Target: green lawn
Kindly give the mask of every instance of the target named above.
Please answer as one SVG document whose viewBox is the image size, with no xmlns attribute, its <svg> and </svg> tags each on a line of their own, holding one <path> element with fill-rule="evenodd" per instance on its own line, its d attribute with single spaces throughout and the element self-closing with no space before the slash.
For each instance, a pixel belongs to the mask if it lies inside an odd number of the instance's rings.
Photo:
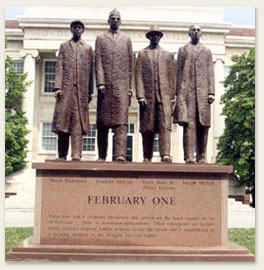
<svg viewBox="0 0 264 270">
<path fill-rule="evenodd" d="M 250 252 L 250 253 L 255 254 L 255 229 L 229 229 L 228 232 L 229 240 L 247 248 Z"/>
<path fill-rule="evenodd" d="M 7 252 L 14 246 L 18 243 L 27 238 L 33 234 L 33 228 L 5 228 L 5 252 Z"/>
<path fill-rule="evenodd" d="M 255 254 L 255 229 L 229 229 L 229 238 L 231 241 L 236 243 L 247 248 L 251 253 Z M 34 229 L 30 228 L 6 228 L 5 231 L 5 252 L 7 252 L 14 246 L 21 241 L 27 238 L 32 235 Z"/>
</svg>

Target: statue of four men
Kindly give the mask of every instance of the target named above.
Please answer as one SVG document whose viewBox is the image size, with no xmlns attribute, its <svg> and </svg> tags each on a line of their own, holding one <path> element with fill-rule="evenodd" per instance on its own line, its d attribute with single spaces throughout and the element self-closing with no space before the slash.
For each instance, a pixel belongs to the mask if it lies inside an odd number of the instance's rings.
<svg viewBox="0 0 264 270">
<path fill-rule="evenodd" d="M 212 55 L 209 49 L 200 44 L 201 28 L 194 24 L 189 31 L 191 42 L 179 49 L 177 62 L 176 91 L 175 90 L 174 62 L 173 57 L 170 53 L 159 46 L 159 42 L 163 35 L 158 27 L 152 27 L 145 35 L 150 41 L 149 46 L 139 52 L 136 64 L 136 93 L 140 108 L 140 131 L 142 135 L 144 162 L 151 162 L 153 154 L 154 135 L 158 132 L 161 162 L 171 162 L 170 152 L 172 116 L 173 122 L 183 126 L 184 130 L 184 159 L 186 163 L 195 163 L 194 155 L 196 151 L 196 163 L 204 163 L 210 123 L 210 105 L 214 100 L 214 77 Z M 96 38 L 95 59 L 96 85 L 98 90 L 97 105 L 97 137 L 99 156 L 98 161 L 105 161 L 107 156 L 108 132 L 110 128 L 114 130 L 114 161 L 126 161 L 127 144 L 128 112 L 132 96 L 132 83 L 133 55 L 131 39 L 119 30 L 121 19 L 120 13 L 115 9 L 110 12 L 108 20 L 109 30 Z M 88 133 L 89 119 L 88 107 L 93 91 L 93 54 L 91 46 L 85 43 L 81 38 L 85 28 L 83 23 L 75 20 L 71 25 L 72 39 L 61 45 L 56 69 L 55 90 L 56 104 L 53 121 L 52 131 L 58 134 L 58 148 L 59 160 L 66 160 L 69 146 L 69 138 L 71 136 L 72 160 L 80 160 L 82 155 L 82 135 Z M 175 111 L 172 110 L 176 101 Z"/>
</svg>

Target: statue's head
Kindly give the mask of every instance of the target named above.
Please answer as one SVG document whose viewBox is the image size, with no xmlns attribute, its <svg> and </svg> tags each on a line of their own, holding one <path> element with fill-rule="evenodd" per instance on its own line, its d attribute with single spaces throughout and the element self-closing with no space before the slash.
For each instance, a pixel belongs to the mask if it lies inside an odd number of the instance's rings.
<svg viewBox="0 0 264 270">
<path fill-rule="evenodd" d="M 193 44 L 194 42 L 195 44 L 198 43 L 202 34 L 202 31 L 200 26 L 198 25 L 191 25 L 189 29 L 189 35 Z"/>
<path fill-rule="evenodd" d="M 84 24 L 80 21 L 76 20 L 78 21 L 75 21 L 71 22 L 70 28 L 72 33 L 74 37 L 81 37 L 82 33 L 83 33 L 85 28 Z"/>
<path fill-rule="evenodd" d="M 120 12 L 116 9 L 114 9 L 110 12 L 108 20 L 108 25 L 109 23 L 110 29 L 111 29 L 115 31 L 118 30 L 119 27 L 121 23 L 121 17 Z"/>
<path fill-rule="evenodd" d="M 148 32 L 146 33 L 146 37 L 150 40 L 151 44 L 156 45 L 158 44 L 163 35 L 163 34 L 160 30 L 158 26 L 152 26 Z"/>
</svg>

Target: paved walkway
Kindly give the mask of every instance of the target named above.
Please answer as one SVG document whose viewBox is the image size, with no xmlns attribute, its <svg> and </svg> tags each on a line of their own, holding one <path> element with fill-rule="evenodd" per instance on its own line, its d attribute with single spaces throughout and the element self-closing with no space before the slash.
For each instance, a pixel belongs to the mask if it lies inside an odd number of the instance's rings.
<svg viewBox="0 0 264 270">
<path fill-rule="evenodd" d="M 228 208 L 229 209 L 228 214 L 228 228 L 255 228 L 255 209 L 241 203 L 229 199 Z M 5 209 L 5 227 L 33 227 L 34 221 L 34 210 L 24 209 Z"/>
<path fill-rule="evenodd" d="M 243 204 L 240 202 L 238 202 L 233 199 L 228 199 L 228 227 L 231 228 L 255 228 L 255 208 L 250 207 L 249 205 Z"/>
<path fill-rule="evenodd" d="M 27 209 L 5 209 L 5 227 L 33 227 L 34 221 L 34 211 L 32 208 L 31 210 Z"/>
</svg>

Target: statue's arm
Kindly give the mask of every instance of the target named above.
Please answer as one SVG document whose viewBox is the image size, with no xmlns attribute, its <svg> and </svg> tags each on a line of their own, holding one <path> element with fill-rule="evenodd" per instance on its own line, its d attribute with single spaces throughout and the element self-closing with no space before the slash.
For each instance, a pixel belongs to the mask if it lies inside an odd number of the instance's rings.
<svg viewBox="0 0 264 270">
<path fill-rule="evenodd" d="M 96 80 L 96 85 L 97 87 L 102 86 L 106 85 L 105 84 L 104 72 L 103 68 L 102 57 L 101 46 L 101 42 L 99 37 L 97 37 L 95 48 L 95 62 Z"/>
<path fill-rule="evenodd" d="M 90 62 L 90 67 L 89 80 L 89 84 L 88 95 L 89 103 L 92 99 L 92 96 L 94 89 L 93 90 L 94 86 L 94 72 L 93 65 L 94 57 L 93 52 L 91 47 L 89 48 L 89 52 L 90 58 L 89 56 Z"/>
<path fill-rule="evenodd" d="M 177 58 L 176 71 L 176 96 L 178 95 L 181 84 L 182 79 L 183 75 L 184 61 L 184 57 L 183 48 L 180 48 L 178 52 Z"/>
<path fill-rule="evenodd" d="M 208 95 L 214 95 L 215 93 L 215 86 L 214 71 L 214 67 L 212 58 L 212 54 L 210 50 L 209 50 L 207 59 L 208 73 Z"/>
<path fill-rule="evenodd" d="M 138 100 L 143 99 L 145 99 L 144 86 L 142 75 L 142 57 L 141 53 L 139 53 L 136 62 L 136 95 Z"/>
<path fill-rule="evenodd" d="M 64 50 L 63 45 L 61 45 L 59 50 L 58 59 L 56 66 L 56 71 L 54 87 L 54 88 L 55 93 L 57 90 L 62 90 L 62 86 L 63 72 L 63 66 Z"/>
<path fill-rule="evenodd" d="M 133 65 L 133 52 L 131 39 L 129 37 L 128 44 L 128 51 L 129 67 L 129 85 L 130 93 L 132 96 L 132 81 Z"/>
<path fill-rule="evenodd" d="M 171 100 L 174 100 L 175 98 L 175 93 L 176 95 L 175 88 L 175 66 L 174 59 L 172 55 L 169 55 L 169 62 L 168 66 L 169 78 L 169 88 L 171 92 Z"/>
</svg>

